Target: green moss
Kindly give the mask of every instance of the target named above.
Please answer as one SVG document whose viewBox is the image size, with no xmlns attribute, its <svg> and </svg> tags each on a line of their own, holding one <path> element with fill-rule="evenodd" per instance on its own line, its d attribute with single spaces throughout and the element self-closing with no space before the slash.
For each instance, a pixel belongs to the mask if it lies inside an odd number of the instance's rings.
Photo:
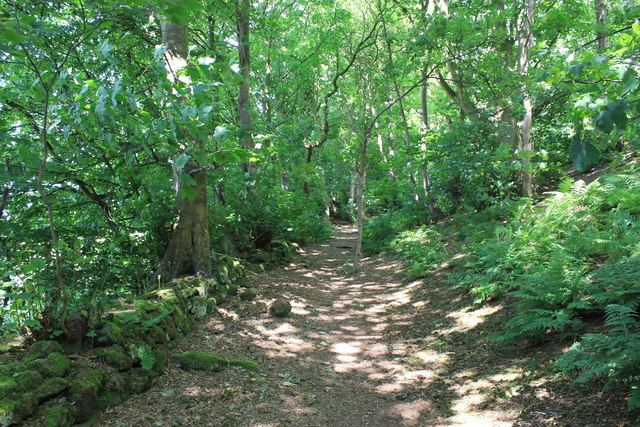
<svg viewBox="0 0 640 427">
<path fill-rule="evenodd" d="M 146 313 L 151 312 L 157 309 L 157 304 L 155 304 L 147 300 L 138 299 L 134 301 L 134 307 L 135 307 L 137 311 L 148 312 Z"/>
<path fill-rule="evenodd" d="M 23 420 L 33 414 L 37 408 L 37 400 L 30 394 L 23 394 L 15 396 L 11 399 L 7 398 L 0 399 L 0 425 L 5 426 L 16 424 L 18 424 Z"/>
<path fill-rule="evenodd" d="M 254 299 L 257 295 L 257 289 L 255 288 L 248 288 L 244 290 L 240 296 L 240 299 L 246 301 Z"/>
<path fill-rule="evenodd" d="M 41 384 L 43 381 L 43 377 L 41 373 L 33 370 L 28 370 L 23 372 L 15 378 L 21 391 L 25 391 L 33 389 L 34 384 Z"/>
<path fill-rule="evenodd" d="M 75 409 L 69 402 L 64 399 L 58 399 L 60 400 L 53 401 L 41 408 L 38 412 L 37 419 L 38 425 L 45 427 L 50 427 L 71 426 L 74 422 Z"/>
<path fill-rule="evenodd" d="M 256 264 L 248 264 L 246 268 L 247 268 L 248 271 L 258 274 L 263 273 L 265 270 L 264 264 L 260 263 Z"/>
<path fill-rule="evenodd" d="M 59 353 L 52 353 L 45 359 L 37 359 L 32 361 L 27 364 L 27 369 L 37 371 L 45 378 L 56 377 L 64 377 L 69 370 L 70 366 L 70 362 L 69 358 Z"/>
<path fill-rule="evenodd" d="M 228 288 L 228 294 L 232 296 L 234 296 L 238 295 L 238 285 L 234 284 L 230 284 Z"/>
<path fill-rule="evenodd" d="M 85 366 L 71 373 L 70 377 L 73 386 L 76 382 L 80 383 L 85 382 L 90 383 L 93 388 L 98 391 L 102 388 L 104 383 L 110 374 L 109 372 L 111 368 L 106 368 L 97 366 L 95 367 Z"/>
<path fill-rule="evenodd" d="M 207 305 L 207 311 L 208 313 L 212 313 L 215 309 L 217 305 L 217 301 L 216 298 L 212 297 L 209 298 L 208 297 L 206 301 Z"/>
<path fill-rule="evenodd" d="M 225 265 L 220 265 L 216 267 L 215 275 L 216 273 L 217 278 L 220 283 L 228 283 L 229 281 L 229 268 Z"/>
<path fill-rule="evenodd" d="M 128 395 L 120 391 L 109 389 L 105 389 L 98 397 L 98 405 L 100 409 L 105 409 L 110 408 L 116 406 L 125 401 Z"/>
<path fill-rule="evenodd" d="M 272 316 L 281 318 L 286 317 L 291 313 L 291 305 L 288 300 L 282 299 L 277 299 L 269 308 L 269 312 Z"/>
<path fill-rule="evenodd" d="M 105 348 L 96 349 L 94 353 L 97 358 L 105 363 L 110 366 L 120 371 L 123 371 L 131 368 L 132 364 L 132 359 L 125 352 L 123 348 L 119 345 L 115 345 Z"/>
<path fill-rule="evenodd" d="M 104 326 L 98 330 L 96 340 L 98 344 L 105 345 L 112 345 L 117 343 L 121 343 L 124 341 L 124 337 L 121 326 L 117 324 L 117 322 L 109 321 L 104 324 Z"/>
<path fill-rule="evenodd" d="M 0 399 L 4 399 L 7 396 L 19 390 L 20 388 L 17 381 L 13 377 L 9 376 L 2 376 L 0 379 Z"/>
<path fill-rule="evenodd" d="M 95 383 L 89 380 L 77 379 L 72 381 L 68 392 L 67 393 L 67 400 L 76 408 L 75 421 L 76 423 L 80 423 L 89 419 L 98 407 L 98 388 Z"/>
<path fill-rule="evenodd" d="M 64 353 L 63 347 L 60 343 L 53 341 L 40 341 L 33 344 L 29 349 L 24 361 L 29 362 L 34 360 L 39 359 L 47 358 L 50 354 L 55 353 Z"/>
<path fill-rule="evenodd" d="M 41 403 L 56 397 L 60 395 L 68 389 L 70 385 L 69 381 L 63 378 L 49 378 L 36 389 L 34 395 L 38 402 Z"/>
<path fill-rule="evenodd" d="M 153 354 L 155 362 L 154 363 L 153 370 L 157 373 L 162 373 L 166 369 L 168 358 L 168 354 L 166 350 L 162 349 L 153 350 Z"/>
<path fill-rule="evenodd" d="M 186 352 L 174 357 L 179 361 L 179 362 L 182 369 L 188 369 L 218 372 L 223 370 L 230 366 L 238 366 L 250 370 L 259 370 L 258 365 L 253 362 L 241 360 L 231 360 L 220 357 L 214 354 L 201 352 Z"/>
<path fill-rule="evenodd" d="M 176 292 L 171 288 L 165 288 L 167 289 L 162 289 L 155 292 L 157 299 L 165 301 L 175 301 L 177 298 Z"/>
<path fill-rule="evenodd" d="M 139 368 L 137 368 L 130 371 L 128 380 L 129 382 L 129 387 L 131 391 L 136 394 L 142 393 L 152 387 L 155 383 L 158 376 L 156 372 Z"/>
</svg>

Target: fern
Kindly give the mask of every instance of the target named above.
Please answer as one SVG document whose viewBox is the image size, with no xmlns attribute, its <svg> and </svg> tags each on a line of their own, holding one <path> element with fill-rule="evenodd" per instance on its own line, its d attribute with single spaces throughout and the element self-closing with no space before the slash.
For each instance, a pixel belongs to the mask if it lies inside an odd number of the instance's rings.
<svg viewBox="0 0 640 427">
<path fill-rule="evenodd" d="M 605 388 L 609 388 L 617 384 L 622 384 L 631 387 L 628 402 L 629 409 L 640 409 L 640 394 L 638 390 L 640 386 L 640 326 L 636 311 L 626 306 L 615 304 L 610 304 L 605 309 L 606 315 L 605 326 L 610 328 L 607 334 L 587 334 L 556 362 L 556 366 L 566 373 L 576 370 L 581 372 L 575 381 L 586 382 L 600 378 L 606 379 Z"/>
<path fill-rule="evenodd" d="M 174 312 L 171 310 L 164 312 L 157 316 L 144 322 L 141 327 L 141 330 L 144 332 L 159 324 L 160 321 L 166 317 L 172 314 Z"/>
<path fill-rule="evenodd" d="M 152 350 L 149 345 L 144 343 L 135 348 L 134 354 L 140 360 L 142 369 L 147 370 L 151 370 L 155 364 L 155 358 Z"/>
</svg>

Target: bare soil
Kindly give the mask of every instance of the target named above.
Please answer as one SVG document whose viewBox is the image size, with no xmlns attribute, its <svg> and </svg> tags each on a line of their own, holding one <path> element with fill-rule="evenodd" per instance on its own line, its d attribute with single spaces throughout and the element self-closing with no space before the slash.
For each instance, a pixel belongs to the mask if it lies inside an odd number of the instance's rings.
<svg viewBox="0 0 640 427">
<path fill-rule="evenodd" d="M 540 346 L 498 344 L 490 338 L 509 317 L 509 308 L 499 301 L 476 306 L 465 292 L 443 281 L 443 271 L 422 280 L 408 278 L 400 261 L 380 256 L 364 258 L 359 274 L 351 274 L 355 229 L 342 225 L 328 242 L 307 246 L 289 266 L 251 278 L 251 286 L 257 286 L 260 296 L 252 302 L 231 301 L 225 304 L 171 351 L 173 355 L 189 350 L 212 352 L 231 359 L 255 360 L 261 367 L 260 373 L 233 368 L 217 373 L 182 370 L 173 362 L 154 387 L 101 415 L 97 426 L 347 426 L 447 426 L 451 425 L 486 426 L 638 426 L 638 419 L 626 411 L 623 391 L 601 393 L 597 386 L 576 386 L 552 370 L 553 360 L 571 345 L 571 339 L 559 340 Z M 281 296 L 292 301 L 292 316 L 282 319 L 270 317 L 267 310 L 270 303 Z"/>
</svg>

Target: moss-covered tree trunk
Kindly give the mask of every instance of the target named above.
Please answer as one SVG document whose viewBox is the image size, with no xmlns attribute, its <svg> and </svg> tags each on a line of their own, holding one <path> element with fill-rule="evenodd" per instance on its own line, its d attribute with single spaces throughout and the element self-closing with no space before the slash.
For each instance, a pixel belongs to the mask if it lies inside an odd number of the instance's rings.
<svg viewBox="0 0 640 427">
<path fill-rule="evenodd" d="M 210 244 L 208 226 L 207 178 L 205 169 L 199 166 L 192 157 L 181 170 L 176 171 L 179 189 L 186 184 L 179 176 L 189 176 L 195 181 L 191 185 L 191 191 L 178 191 L 176 197 L 179 210 L 177 224 L 172 231 L 171 239 L 161 262 L 150 282 L 155 283 L 159 282 L 163 283 L 184 275 L 194 275 L 209 277 L 211 272 Z M 177 72 L 186 65 L 188 53 L 187 31 L 186 27 L 164 21 L 161 26 L 163 38 L 163 43 L 167 48 L 165 56 L 169 71 L 169 78 L 175 82 L 186 77 L 178 76 Z M 181 141 L 180 146 L 188 147 L 196 151 L 205 149 L 201 141 Z M 191 138 L 186 131 L 182 134 L 185 139 Z M 182 154 L 188 153 L 189 149 L 182 149 Z"/>
<path fill-rule="evenodd" d="M 189 173 L 195 182 L 195 195 L 192 199 L 182 198 L 179 202 L 180 208 L 178 222 L 173 230 L 171 239 L 160 265 L 152 280 L 156 281 L 165 282 L 184 275 L 194 275 L 209 277 L 211 273 L 210 245 L 208 227 L 207 179 L 205 170 L 195 171 L 194 166 L 187 165 L 184 173 Z"/>
</svg>

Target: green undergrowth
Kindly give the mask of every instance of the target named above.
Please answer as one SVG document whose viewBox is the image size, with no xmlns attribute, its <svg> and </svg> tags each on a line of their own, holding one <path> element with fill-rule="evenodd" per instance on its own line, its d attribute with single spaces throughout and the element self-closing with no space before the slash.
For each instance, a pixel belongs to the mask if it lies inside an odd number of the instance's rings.
<svg viewBox="0 0 640 427">
<path fill-rule="evenodd" d="M 577 372 L 577 381 L 604 380 L 607 388 L 622 385 L 630 389 L 628 404 L 630 409 L 640 409 L 640 323 L 638 317 L 640 301 L 640 168 L 637 164 L 630 164 L 587 185 L 582 181 L 564 180 L 555 192 L 547 193 L 545 199 L 537 204 L 529 200 L 505 201 L 477 213 L 456 215 L 452 219 L 430 227 L 424 226 L 407 231 L 396 232 L 376 249 L 394 252 L 410 260 L 409 273 L 415 276 L 427 276 L 446 264 L 456 268 L 445 270 L 448 283 L 468 290 L 478 303 L 508 295 L 513 299 L 514 314 L 495 338 L 505 342 L 540 342 L 568 335 L 574 337 L 576 344 L 558 360 L 557 367 L 567 374 Z M 585 333 L 585 319 L 602 319 L 597 333 Z M 393 230 L 394 224 L 386 224 L 388 230 Z"/>
</svg>

